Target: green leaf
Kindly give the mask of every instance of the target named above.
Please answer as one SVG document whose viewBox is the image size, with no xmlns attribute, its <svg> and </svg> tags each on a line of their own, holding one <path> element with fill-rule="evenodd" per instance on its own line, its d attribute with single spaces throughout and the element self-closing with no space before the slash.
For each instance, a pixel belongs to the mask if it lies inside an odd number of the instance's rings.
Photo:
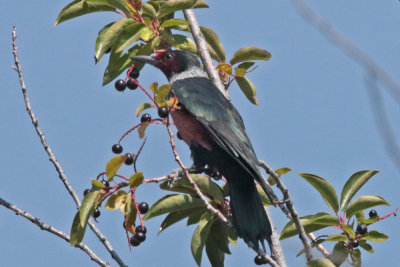
<svg viewBox="0 0 400 267">
<path fill-rule="evenodd" d="M 158 12 L 158 18 L 164 17 L 164 16 L 175 12 L 176 11 L 185 9 L 189 9 L 193 7 L 193 6 L 196 2 L 196 0 L 171 0 L 163 2 Z"/>
<path fill-rule="evenodd" d="M 348 179 L 344 186 L 342 190 L 340 204 L 340 209 L 344 211 L 345 211 L 348 205 L 352 198 L 357 192 L 371 177 L 377 173 L 378 173 L 378 171 L 372 170 L 365 170 L 354 173 L 349 179 Z"/>
<path fill-rule="evenodd" d="M 203 214 L 208 211 L 207 208 L 203 207 L 199 208 L 196 209 L 198 210 L 194 212 L 188 216 L 187 225 L 187 226 L 198 223 Z"/>
<path fill-rule="evenodd" d="M 220 204 L 224 203 L 224 198 L 222 190 L 218 185 L 209 178 L 198 174 L 190 174 L 191 177 L 197 185 L 202 193 L 216 202 Z M 163 182 L 160 186 L 161 189 L 166 190 L 177 192 L 187 193 L 193 195 L 198 195 L 193 188 L 193 186 L 184 175 L 178 180 L 173 182 L 169 181 Z"/>
<path fill-rule="evenodd" d="M 98 180 L 94 179 L 92 179 L 92 186 L 95 188 L 101 189 L 105 187 L 105 185 Z"/>
<path fill-rule="evenodd" d="M 350 264 L 354 267 L 361 267 L 362 265 L 361 255 L 361 251 L 359 249 L 349 250 L 351 259 L 353 262 Z"/>
<path fill-rule="evenodd" d="M 372 246 L 364 240 L 361 240 L 359 243 L 361 248 L 362 248 L 372 254 L 374 253 L 374 250 Z"/>
<path fill-rule="evenodd" d="M 245 63 L 241 63 L 238 67 L 235 68 L 235 76 L 237 76 L 242 77 L 246 75 L 248 69 L 256 63 L 252 62 L 243 62 Z"/>
<path fill-rule="evenodd" d="M 327 241 L 336 241 L 334 242 L 341 241 L 349 241 L 348 237 L 346 235 L 340 234 L 331 234 L 333 235 L 328 235 L 328 236 L 326 240 Z"/>
<path fill-rule="evenodd" d="M 143 110 L 150 108 L 155 107 L 153 104 L 147 103 L 141 103 L 138 108 L 137 107 L 135 114 L 137 118 L 140 114 L 141 114 Z"/>
<path fill-rule="evenodd" d="M 335 267 L 335 266 L 330 260 L 323 258 L 319 259 L 312 260 L 306 263 L 306 266 L 309 267 Z"/>
<path fill-rule="evenodd" d="M 344 243 L 345 242 L 338 242 L 334 247 L 332 253 L 330 257 L 330 259 L 336 266 L 340 266 L 346 259 L 349 253 L 349 251 L 347 247 Z"/>
<path fill-rule="evenodd" d="M 208 4 L 204 1 L 202 0 L 197 0 L 196 2 L 192 7 L 192 9 L 199 8 L 209 8 Z"/>
<path fill-rule="evenodd" d="M 365 218 L 363 210 L 361 210 L 355 213 L 355 214 L 358 226 L 360 224 L 371 224 L 376 222 L 379 221 L 379 216 L 373 217 L 375 218 L 365 219 Z"/>
<path fill-rule="evenodd" d="M 230 64 L 226 63 L 221 63 L 216 67 L 219 72 L 222 72 L 230 76 L 231 74 L 232 76 L 232 66 Z"/>
<path fill-rule="evenodd" d="M 212 220 L 213 214 L 212 215 L 209 211 L 204 214 L 200 220 L 199 225 L 194 232 L 193 236 L 192 237 L 191 246 L 192 254 L 198 266 L 200 266 L 201 262 L 202 254 L 206 239 L 207 239 L 213 220 L 213 218 Z"/>
<path fill-rule="evenodd" d="M 339 221 L 336 217 L 329 214 L 327 213 L 321 212 L 314 215 L 311 215 L 300 218 L 300 222 L 301 222 L 307 234 L 308 233 L 313 232 L 324 228 L 329 226 L 336 225 L 340 225 Z M 293 221 L 289 221 L 285 226 L 280 235 L 280 240 L 284 240 L 285 239 L 299 234 L 296 227 Z"/>
<path fill-rule="evenodd" d="M 262 203 L 264 206 L 268 205 L 272 205 L 272 204 L 269 198 L 266 194 L 265 192 L 259 184 L 256 185 L 258 193 L 261 199 Z"/>
<path fill-rule="evenodd" d="M 160 104 L 165 101 L 171 89 L 172 84 L 167 84 L 160 86 L 158 89 L 157 95 L 155 96 L 155 100 L 157 104 Z"/>
<path fill-rule="evenodd" d="M 283 167 L 281 168 L 280 168 L 274 171 L 280 176 L 283 175 L 291 171 L 291 169 L 287 167 Z M 272 186 L 276 184 L 276 182 L 275 178 L 274 178 L 270 175 L 267 180 L 270 186 Z"/>
<path fill-rule="evenodd" d="M 320 177 L 313 174 L 303 173 L 299 175 L 311 184 L 321 195 L 330 208 L 336 213 L 338 212 L 338 200 L 336 192 L 332 185 L 324 179 Z"/>
<path fill-rule="evenodd" d="M 346 233 L 348 234 L 353 238 L 355 238 L 355 233 L 352 227 L 353 226 L 346 225 L 345 224 L 341 225 L 341 226 Z"/>
<path fill-rule="evenodd" d="M 228 236 L 229 234 L 228 238 L 229 242 L 234 246 L 238 245 L 237 244 L 238 235 L 234 228 L 230 228 L 229 231 Z"/>
<path fill-rule="evenodd" d="M 219 241 L 215 240 L 215 235 L 212 234 L 214 230 L 211 230 L 205 243 L 206 251 L 209 260 L 211 264 L 211 266 L 216 267 L 223 267 L 224 265 L 225 254 L 222 250 L 221 251 L 217 245 Z"/>
<path fill-rule="evenodd" d="M 202 208 L 190 208 L 192 209 L 177 210 L 179 211 L 172 212 L 168 214 L 161 224 L 159 229 L 158 234 L 159 234 L 164 230 L 170 226 L 178 222 L 196 212 Z"/>
<path fill-rule="evenodd" d="M 224 253 L 228 254 L 232 254 L 231 253 L 229 249 L 229 243 L 228 236 L 229 238 L 230 227 L 225 223 L 218 219 L 215 219 L 210 229 L 209 238 L 207 239 L 212 239 L 214 246 Z"/>
<path fill-rule="evenodd" d="M 126 160 L 126 156 L 124 155 L 119 155 L 121 156 L 116 156 L 114 157 L 107 163 L 106 168 L 106 174 L 108 178 L 108 181 L 112 181 L 114 176 L 125 161 Z"/>
<path fill-rule="evenodd" d="M 204 206 L 203 201 L 196 197 L 188 196 L 190 195 L 170 194 L 172 195 L 167 195 L 160 199 L 151 206 L 149 210 L 143 218 L 143 220 L 149 220 L 149 219 L 163 214 L 177 211 L 191 208 Z"/>
<path fill-rule="evenodd" d="M 131 12 L 129 7 L 124 0 L 83 0 L 86 2 L 90 5 L 97 4 L 105 4 L 111 6 L 124 12 L 124 14 L 128 17 L 130 17 Z"/>
<path fill-rule="evenodd" d="M 150 122 L 146 121 L 148 122 L 144 122 L 138 129 L 139 138 L 141 139 L 144 138 L 146 129 L 150 124 Z"/>
<path fill-rule="evenodd" d="M 203 34 L 205 39 L 210 46 L 211 46 L 218 56 L 220 62 L 225 62 L 225 50 L 219 37 L 215 32 L 215 31 L 210 28 L 204 27 L 205 26 L 200 26 L 200 29 Z"/>
<path fill-rule="evenodd" d="M 141 30 L 145 27 L 145 24 L 139 23 L 134 23 L 124 27 L 123 31 L 119 36 L 117 40 L 113 43 L 112 49 L 114 49 L 116 53 L 120 53 L 122 52 L 132 44 L 140 39 L 141 34 Z"/>
<path fill-rule="evenodd" d="M 149 87 L 149 88 L 155 95 L 157 93 L 158 89 L 158 83 L 157 82 L 153 82 Z"/>
<path fill-rule="evenodd" d="M 390 206 L 390 204 L 382 198 L 378 196 L 361 196 L 349 204 L 346 209 L 346 216 L 349 218 L 359 211 L 367 209 L 375 206 L 382 205 Z"/>
<path fill-rule="evenodd" d="M 95 12 L 110 11 L 116 11 L 116 9 L 107 4 L 98 4 L 90 3 L 90 4 L 85 1 L 81 0 L 75 0 L 70 3 L 62 9 L 57 18 L 55 22 L 55 26 L 67 20 L 87 14 Z"/>
<path fill-rule="evenodd" d="M 389 237 L 386 235 L 377 231 L 373 230 L 368 232 L 362 237 L 364 241 L 365 240 L 368 240 L 375 243 L 378 243 L 386 241 Z"/>
<path fill-rule="evenodd" d="M 197 48 L 196 45 L 192 39 L 186 36 L 177 34 L 174 34 L 173 36 L 174 40 L 174 44 L 173 46 L 178 49 L 185 50 L 190 52 L 195 53 L 197 52 Z"/>
<path fill-rule="evenodd" d="M 142 7 L 143 15 L 147 15 L 151 18 L 152 18 L 156 17 L 156 13 L 157 13 L 156 9 L 150 4 L 146 2 L 142 2 Z"/>
<path fill-rule="evenodd" d="M 105 208 L 111 210 L 119 209 L 125 204 L 127 197 L 126 191 L 120 190 L 116 193 L 109 197 L 106 203 Z"/>
<path fill-rule="evenodd" d="M 150 40 L 155 37 L 155 34 L 150 28 L 146 27 L 144 29 L 143 27 L 140 33 L 141 38 L 144 42 L 148 42 Z"/>
<path fill-rule="evenodd" d="M 232 65 L 240 62 L 256 60 L 263 60 L 267 61 L 271 58 L 271 54 L 267 51 L 253 46 L 247 46 L 249 47 L 244 47 L 235 52 L 235 53 L 231 59 L 230 62 Z"/>
<path fill-rule="evenodd" d="M 160 27 L 163 28 L 173 27 L 178 26 L 188 26 L 189 24 L 186 20 L 180 19 L 171 19 L 163 22 Z"/>
<path fill-rule="evenodd" d="M 79 209 L 80 225 L 82 227 L 84 227 L 87 223 L 89 218 L 92 214 L 98 203 L 97 203 L 99 195 L 100 195 L 100 191 L 92 191 L 85 195 L 85 196 Z"/>
<path fill-rule="evenodd" d="M 129 184 L 131 188 L 134 188 L 142 184 L 144 179 L 144 176 L 142 172 L 138 172 L 136 173 L 130 177 L 129 182 Z"/>
<path fill-rule="evenodd" d="M 242 91 L 245 95 L 253 104 L 258 105 L 258 100 L 256 96 L 256 89 L 253 83 L 246 77 L 237 77 L 235 80 Z"/>
<path fill-rule="evenodd" d="M 74 246 L 80 243 L 83 239 L 85 233 L 86 227 L 86 225 L 83 226 L 83 228 L 80 224 L 80 220 L 79 211 L 78 211 L 75 216 L 71 227 L 70 238 L 70 245 L 73 246 Z"/>
<path fill-rule="evenodd" d="M 123 32 L 126 26 L 137 24 L 138 23 L 134 20 L 130 18 L 124 18 L 119 20 L 114 23 L 106 25 L 99 33 L 98 37 L 96 41 L 95 52 L 95 62 L 97 63 L 108 49 L 110 48 Z"/>
</svg>

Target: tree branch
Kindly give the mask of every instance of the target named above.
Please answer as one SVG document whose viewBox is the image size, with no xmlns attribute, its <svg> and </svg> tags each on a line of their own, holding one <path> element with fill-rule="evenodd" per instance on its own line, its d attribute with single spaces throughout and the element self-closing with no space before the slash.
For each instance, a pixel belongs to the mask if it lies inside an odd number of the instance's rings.
<svg viewBox="0 0 400 267">
<path fill-rule="evenodd" d="M 8 209 L 14 211 L 18 215 L 23 217 L 30 221 L 37 226 L 42 230 L 49 232 L 63 239 L 69 243 L 70 241 L 70 236 L 59 230 L 51 226 L 44 223 L 34 216 L 25 211 L 22 210 L 16 206 L 6 201 L 0 197 L 0 205 Z M 74 246 L 78 248 L 84 252 L 94 261 L 101 266 L 106 267 L 110 267 L 110 264 L 99 257 L 85 244 L 81 243 Z"/>
<path fill-rule="evenodd" d="M 301 223 L 298 215 L 296 210 L 295 209 L 289 193 L 288 190 L 281 181 L 280 176 L 267 164 L 263 161 L 259 160 L 259 166 L 260 166 L 270 175 L 275 179 L 277 183 L 277 187 L 281 190 L 282 194 L 283 194 L 284 200 L 289 211 L 291 220 L 295 223 L 296 228 L 299 232 L 299 236 L 302 242 L 304 247 L 307 260 L 308 261 L 312 260 L 311 246 L 310 245 L 307 240 L 307 235 L 302 224 Z"/>
<path fill-rule="evenodd" d="M 43 147 L 48 155 L 50 160 L 54 166 L 58 174 L 60 179 L 75 202 L 78 209 L 80 207 L 81 203 L 79 198 L 75 191 L 70 184 L 68 179 L 65 174 L 54 153 L 51 148 L 47 142 L 46 138 L 44 133 L 39 126 L 38 120 L 34 112 L 33 112 L 29 98 L 27 94 L 27 90 L 23 75 L 22 68 L 18 56 L 18 48 L 16 42 L 17 37 L 16 32 L 16 26 L 14 26 L 12 33 L 12 43 L 14 59 L 15 66 L 12 68 L 17 71 L 27 111 L 30 117 L 37 134 L 39 137 Z M 103 244 L 109 252 L 114 260 L 122 267 L 126 266 L 115 251 L 108 240 L 94 224 L 91 220 L 88 223 L 91 229 Z"/>
<path fill-rule="evenodd" d="M 207 44 L 201 31 L 198 23 L 194 13 L 192 9 L 183 10 L 183 12 L 186 20 L 189 22 L 189 26 L 191 30 L 194 40 L 196 44 L 198 53 L 205 68 L 210 79 L 213 83 L 226 98 L 230 99 L 229 93 L 222 84 L 217 71 L 214 66 L 210 55 L 208 51 Z"/>
</svg>

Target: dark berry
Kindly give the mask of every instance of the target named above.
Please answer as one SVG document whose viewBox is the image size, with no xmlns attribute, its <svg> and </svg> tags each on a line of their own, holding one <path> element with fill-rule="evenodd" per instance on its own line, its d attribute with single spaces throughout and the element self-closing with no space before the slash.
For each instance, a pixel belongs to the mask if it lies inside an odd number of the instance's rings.
<svg viewBox="0 0 400 267">
<path fill-rule="evenodd" d="M 123 91 L 125 90 L 127 85 L 125 81 L 121 79 L 117 80 L 115 83 L 115 87 L 117 91 Z"/>
<path fill-rule="evenodd" d="M 91 190 L 89 189 L 85 189 L 83 193 L 84 196 L 91 192 Z"/>
<path fill-rule="evenodd" d="M 147 228 L 144 226 L 140 225 L 136 227 L 135 230 L 136 233 L 140 232 L 147 233 Z"/>
<path fill-rule="evenodd" d="M 109 187 L 109 182 L 105 180 L 102 180 L 101 182 L 105 187 Z"/>
<path fill-rule="evenodd" d="M 258 265 L 262 265 L 266 263 L 264 259 L 261 255 L 257 255 L 254 259 L 255 264 Z"/>
<path fill-rule="evenodd" d="M 99 209 L 95 209 L 93 213 L 93 217 L 96 218 L 98 218 L 101 214 L 101 213 Z"/>
<path fill-rule="evenodd" d="M 138 203 L 140 204 L 138 205 L 140 213 L 143 214 L 147 213 L 147 212 L 149 209 L 149 205 L 145 202 L 140 202 L 142 203 Z"/>
<path fill-rule="evenodd" d="M 134 80 L 128 79 L 127 83 L 127 87 L 132 90 L 133 90 L 137 89 L 138 85 L 133 81 Z"/>
<path fill-rule="evenodd" d="M 128 153 L 124 155 L 126 156 L 125 163 L 126 165 L 130 165 L 132 164 L 134 160 L 132 154 Z"/>
<path fill-rule="evenodd" d="M 130 77 L 134 79 L 137 79 L 138 78 L 140 74 L 139 70 L 138 70 L 135 68 L 133 68 L 129 74 Z M 129 70 L 128 71 L 129 73 Z"/>
<path fill-rule="evenodd" d="M 355 248 L 359 246 L 359 241 L 357 240 L 352 240 L 351 243 L 350 243 L 353 248 Z"/>
<path fill-rule="evenodd" d="M 135 238 L 141 242 L 145 241 L 146 239 L 146 234 L 142 232 L 138 232 L 135 234 Z"/>
<path fill-rule="evenodd" d="M 116 154 L 120 154 L 123 150 L 123 147 L 119 144 L 114 144 L 112 147 L 112 152 Z"/>
<path fill-rule="evenodd" d="M 133 236 L 132 236 L 130 240 L 130 244 L 135 247 L 140 245 L 141 242 L 137 239 L 135 235 Z"/>
<path fill-rule="evenodd" d="M 146 113 L 142 115 L 141 120 L 142 123 L 149 121 L 151 121 L 151 115 L 147 113 Z"/>
<path fill-rule="evenodd" d="M 372 218 L 379 216 L 378 215 L 376 210 L 371 210 L 369 213 L 369 217 Z"/>
<path fill-rule="evenodd" d="M 159 117 L 164 118 L 168 117 L 169 113 L 169 112 L 168 108 L 164 107 L 160 107 L 158 110 L 158 113 Z"/>
<path fill-rule="evenodd" d="M 365 224 L 360 224 L 362 225 L 358 225 L 356 229 L 356 232 L 362 235 L 366 234 L 368 231 L 367 225 Z"/>
<path fill-rule="evenodd" d="M 181 140 L 182 140 L 182 137 L 178 131 L 177 133 L 177 138 Z"/>
</svg>

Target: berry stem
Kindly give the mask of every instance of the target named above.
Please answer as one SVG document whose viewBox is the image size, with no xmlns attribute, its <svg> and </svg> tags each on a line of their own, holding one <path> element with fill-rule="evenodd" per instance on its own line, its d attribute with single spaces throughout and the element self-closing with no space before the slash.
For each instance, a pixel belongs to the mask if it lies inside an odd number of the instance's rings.
<svg viewBox="0 0 400 267">
<path fill-rule="evenodd" d="M 141 214 L 137 203 L 135 197 L 135 190 L 131 188 L 130 188 L 132 199 L 134 202 L 137 212 L 137 214 L 138 214 L 141 225 L 143 225 L 143 222 Z"/>
<path fill-rule="evenodd" d="M 156 102 L 154 98 L 150 95 L 146 89 L 138 83 L 136 79 L 131 78 L 132 81 L 147 95 L 155 105 L 157 108 L 158 110 L 159 106 Z M 129 74 L 127 74 L 127 77 L 129 77 Z M 131 71 L 131 70 L 132 69 L 128 70 Z M 130 73 L 129 71 L 128 73 Z"/>
<path fill-rule="evenodd" d="M 398 213 L 399 208 L 399 206 L 396 210 L 382 217 L 380 217 L 378 221 L 382 220 L 388 217 L 393 215 L 396 216 L 397 211 Z"/>
</svg>

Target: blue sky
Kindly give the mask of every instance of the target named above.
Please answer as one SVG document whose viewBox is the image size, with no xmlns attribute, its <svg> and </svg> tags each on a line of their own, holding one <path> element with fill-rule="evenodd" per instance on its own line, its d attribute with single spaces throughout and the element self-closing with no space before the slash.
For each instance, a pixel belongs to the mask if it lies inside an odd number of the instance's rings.
<svg viewBox="0 0 400 267">
<path fill-rule="evenodd" d="M 262 62 L 249 76 L 258 89 L 259 107 L 248 102 L 236 86 L 231 87 L 232 98 L 242 115 L 258 156 L 275 168 L 286 166 L 292 168 L 294 172 L 283 177 L 301 216 L 323 211 L 329 212 L 320 195 L 295 173 L 310 172 L 328 179 L 339 193 L 347 178 L 354 172 L 365 169 L 381 170 L 379 174 L 369 181 L 358 195 L 380 195 L 391 203 L 392 207 L 377 207 L 378 213 L 384 215 L 399 206 L 399 172 L 386 154 L 382 140 L 373 119 L 373 114 L 365 86 L 365 71 L 325 39 L 298 15 L 289 1 L 267 1 L 255 0 L 250 3 L 241 1 L 209 1 L 210 9 L 196 11 L 200 24 L 215 29 L 224 44 L 229 59 L 239 47 L 254 45 L 270 51 L 272 55 L 270 62 Z M 114 90 L 113 85 L 101 86 L 102 77 L 106 64 L 106 57 L 98 65 L 94 64 L 94 44 L 98 31 L 106 24 L 119 17 L 113 13 L 94 14 L 53 26 L 58 13 L 68 1 L 15 1 L 3 1 L 0 10 L 0 114 L 1 118 L 0 165 L 2 170 L 0 196 L 57 228 L 69 233 L 76 206 L 64 189 L 41 146 L 26 113 L 16 73 L 12 70 L 11 37 L 12 26 L 17 25 L 19 54 L 32 104 L 48 140 L 72 184 L 79 193 L 90 186 L 90 179 L 103 170 L 108 159 L 112 156 L 111 147 L 125 131 L 139 121 L 134 115 L 135 108 L 146 99 L 140 91 L 120 93 Z M 311 6 L 357 44 L 398 80 L 400 76 L 400 35 L 398 30 L 400 3 L 396 1 L 315 1 L 309 1 Z M 0 207 L 0 266 L 96 266 L 85 254 L 6 209 Z M 190 252 L 190 241 L 194 228 L 181 223 L 168 229 L 159 236 L 156 235 L 162 217 L 147 222 L 148 233 L 146 242 L 130 253 L 122 226 L 122 218 L 119 212 L 102 210 L 98 226 L 110 240 L 128 266 L 196 266 Z M 169 147 L 167 131 L 162 127 L 153 126 L 147 130 L 148 142 L 138 164 L 147 178 L 165 175 L 177 167 Z M 395 266 L 400 260 L 398 218 L 392 217 L 374 225 L 374 229 L 389 234 L 388 242 L 374 245 L 375 254 L 364 253 L 364 266 Z M 254 254 L 241 240 L 226 260 L 226 266 L 252 266 Z M 282 242 L 289 266 L 302 266 L 306 260 L 302 257 L 294 257 L 301 248 L 300 241 L 294 238 Z M 399 137 L 399 105 L 383 90 L 385 108 L 395 133 Z M 163 194 L 155 184 L 141 187 L 137 195 L 138 200 L 153 203 Z M 145 67 L 139 80 L 144 86 L 156 81 L 164 84 L 166 80 L 155 68 Z M 83 240 L 105 259 L 115 265 L 105 250 L 89 231 Z M 280 231 L 288 221 L 278 209 L 272 209 L 273 219 Z M 125 140 L 124 147 L 134 152 L 140 142 L 134 133 Z M 187 147 L 181 141 L 177 149 L 188 166 L 190 161 Z M 203 266 L 209 266 L 207 259 L 203 257 Z M 322 256 L 315 250 L 315 256 Z"/>
</svg>

